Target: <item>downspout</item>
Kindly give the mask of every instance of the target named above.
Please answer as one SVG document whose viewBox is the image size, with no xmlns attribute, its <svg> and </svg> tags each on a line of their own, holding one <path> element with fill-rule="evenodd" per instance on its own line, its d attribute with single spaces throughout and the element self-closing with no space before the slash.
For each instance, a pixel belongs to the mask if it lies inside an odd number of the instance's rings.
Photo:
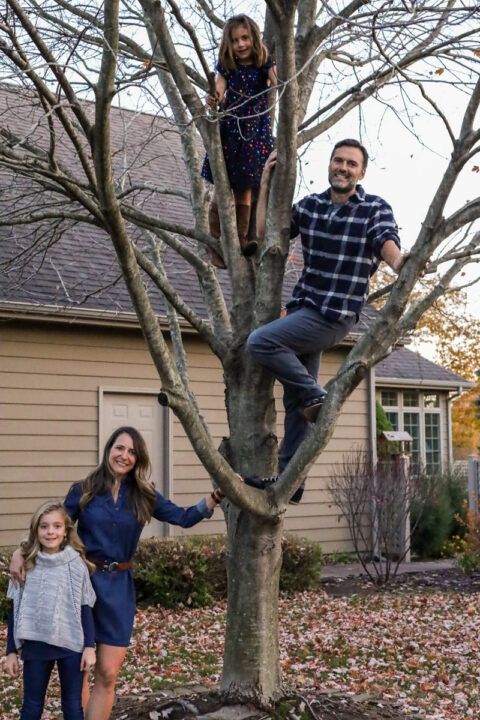
<svg viewBox="0 0 480 720">
<path fill-rule="evenodd" d="M 369 447 L 371 454 L 373 467 L 376 467 L 377 461 L 377 443 L 376 420 L 376 386 L 375 367 L 370 367 L 368 375 L 368 431 Z M 374 557 L 379 557 L 380 553 L 378 538 L 377 516 L 374 508 L 372 508 L 371 547 L 372 553 Z"/>
<path fill-rule="evenodd" d="M 447 395 L 447 437 L 448 459 L 448 469 L 450 472 L 453 468 L 453 436 L 452 429 L 451 406 L 451 402 L 463 394 L 463 387 L 459 387 L 457 392 L 451 395 Z"/>
<path fill-rule="evenodd" d="M 368 375 L 368 426 L 369 430 L 368 434 L 369 438 L 369 446 L 371 453 L 373 463 L 376 464 L 377 458 L 377 444 L 376 421 L 376 390 L 375 367 L 370 367 Z"/>
</svg>

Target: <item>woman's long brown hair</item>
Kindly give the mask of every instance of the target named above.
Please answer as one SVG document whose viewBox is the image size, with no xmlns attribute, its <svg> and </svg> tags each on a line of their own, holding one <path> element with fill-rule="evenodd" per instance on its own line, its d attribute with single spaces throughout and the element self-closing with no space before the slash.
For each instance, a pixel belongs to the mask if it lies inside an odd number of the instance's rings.
<svg viewBox="0 0 480 720">
<path fill-rule="evenodd" d="M 154 487 L 150 480 L 151 465 L 145 441 L 139 431 L 129 426 L 122 426 L 115 430 L 107 441 L 104 450 L 102 460 L 98 467 L 89 474 L 81 484 L 83 492 L 78 505 L 82 511 L 95 495 L 103 495 L 110 491 L 114 484 L 114 476 L 108 460 L 111 449 L 120 435 L 124 433 L 128 434 L 132 440 L 136 456 L 136 463 L 129 476 L 130 482 L 128 502 L 137 520 L 142 524 L 147 523 L 151 518 L 154 510 L 156 497 Z"/>
</svg>

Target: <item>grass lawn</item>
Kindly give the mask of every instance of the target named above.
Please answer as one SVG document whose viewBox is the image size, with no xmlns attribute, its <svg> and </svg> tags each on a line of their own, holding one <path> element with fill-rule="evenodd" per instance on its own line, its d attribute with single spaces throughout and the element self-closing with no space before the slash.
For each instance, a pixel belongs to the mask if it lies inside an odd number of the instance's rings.
<svg viewBox="0 0 480 720">
<path fill-rule="evenodd" d="M 364 596 L 334 597 L 321 590 L 282 597 L 280 605 L 280 633 L 281 665 L 285 684 L 307 696 L 320 690 L 340 691 L 346 694 L 370 694 L 397 701 L 403 713 L 431 720 L 461 720 L 480 717 L 480 614 L 479 595 L 454 592 L 420 592 L 373 594 Z M 188 685 L 215 686 L 219 681 L 223 648 L 225 604 L 220 603 L 210 608 L 167 610 L 160 608 L 138 611 L 134 640 L 118 684 L 118 695 L 137 695 Z M 18 718 L 21 699 L 21 680 L 7 678 L 4 669 L 0 693 L 0 716 L 2 720 Z M 53 683 L 43 720 L 60 717 L 57 686 Z M 5 645 L 6 626 L 0 626 L 0 638 Z"/>
</svg>

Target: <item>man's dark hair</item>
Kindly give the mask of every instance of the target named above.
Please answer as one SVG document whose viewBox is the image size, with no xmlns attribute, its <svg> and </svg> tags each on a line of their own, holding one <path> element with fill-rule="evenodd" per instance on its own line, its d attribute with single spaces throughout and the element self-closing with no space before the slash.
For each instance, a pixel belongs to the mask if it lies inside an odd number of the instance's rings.
<svg viewBox="0 0 480 720">
<path fill-rule="evenodd" d="M 343 146 L 353 147 L 357 148 L 361 151 L 363 158 L 363 169 L 366 170 L 368 163 L 369 157 L 368 153 L 366 149 L 358 140 L 354 139 L 347 138 L 336 143 L 333 149 L 330 158 L 331 161 L 336 149 Z"/>
</svg>

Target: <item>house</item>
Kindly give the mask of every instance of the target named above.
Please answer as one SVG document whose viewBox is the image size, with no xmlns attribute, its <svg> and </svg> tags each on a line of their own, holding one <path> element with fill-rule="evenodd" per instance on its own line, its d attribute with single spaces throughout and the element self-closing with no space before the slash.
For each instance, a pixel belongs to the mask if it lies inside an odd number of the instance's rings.
<svg viewBox="0 0 480 720">
<path fill-rule="evenodd" d="M 182 505 L 191 504 L 210 489 L 209 478 L 195 455 L 180 424 L 171 411 L 158 404 L 159 379 L 147 351 L 108 237 L 97 227 L 73 218 L 57 221 L 39 219 L 34 250 L 31 225 L 0 225 L 0 250 L 3 264 L 0 276 L 0 448 L 0 547 L 17 543 L 26 528 L 33 509 L 44 499 L 63 496 L 71 483 L 82 478 L 97 464 L 103 443 L 113 429 L 125 423 L 139 427 L 147 440 L 153 463 L 153 479 L 160 492 Z M 286 529 L 320 542 L 325 552 L 351 549 L 347 527 L 338 515 L 327 488 L 332 466 L 355 445 L 375 447 L 375 374 L 372 370 L 347 400 L 329 445 L 310 471 L 307 490 L 301 505 L 287 508 Z M 179 135 L 165 119 L 116 109 L 112 113 L 113 135 L 117 144 L 116 161 L 127 162 L 126 187 L 132 187 L 140 180 L 151 211 L 176 223 L 190 217 L 190 207 L 182 194 L 172 195 L 153 191 L 159 185 L 184 191 L 184 170 Z M 199 336 L 182 323 L 191 384 L 213 437 L 219 443 L 227 431 L 222 374 L 219 362 Z M 15 88 L 4 86 L 0 88 L 0 128 L 45 144 L 48 139 L 47 127 L 28 97 Z M 56 205 L 56 197 L 37 193 L 28 180 L 0 169 L 0 202 L 3 218 L 12 218 L 26 206 L 40 209 Z M 201 289 L 189 266 L 176 254 L 166 250 L 163 260 L 177 289 L 199 315 L 204 312 Z M 452 388 L 459 389 L 467 383 L 450 375 L 448 386 L 422 385 L 419 373 L 410 378 L 412 391 L 438 393 L 442 458 L 448 458 L 449 436 L 448 395 Z M 367 308 L 355 329 L 341 346 L 323 355 L 321 382 L 335 375 L 351 345 L 371 321 L 374 311 Z M 223 515 L 217 511 L 215 519 L 188 531 L 152 522 L 146 534 L 223 533 Z M 399 402 L 405 387 L 396 374 L 381 375 L 380 392 L 390 391 Z M 167 329 L 164 301 L 153 285 L 149 284 L 151 299 L 162 326 Z M 220 277 L 225 297 L 230 298 L 227 273 Z M 63 162 L 74 162 L 62 147 Z M 283 418 L 280 401 L 278 417 L 280 434 Z M 293 266 L 287 275 L 288 283 L 296 271 Z M 399 426 L 406 423 L 406 415 L 399 416 Z M 419 448 L 424 440 L 419 430 Z"/>
<path fill-rule="evenodd" d="M 407 431 L 412 438 L 410 449 L 412 462 L 423 467 L 429 472 L 445 471 L 452 466 L 451 403 L 467 388 L 472 387 L 475 383 L 467 382 L 455 374 L 402 346 L 377 364 L 375 371 L 375 391 L 376 399 L 383 407 L 394 430 Z"/>
</svg>

